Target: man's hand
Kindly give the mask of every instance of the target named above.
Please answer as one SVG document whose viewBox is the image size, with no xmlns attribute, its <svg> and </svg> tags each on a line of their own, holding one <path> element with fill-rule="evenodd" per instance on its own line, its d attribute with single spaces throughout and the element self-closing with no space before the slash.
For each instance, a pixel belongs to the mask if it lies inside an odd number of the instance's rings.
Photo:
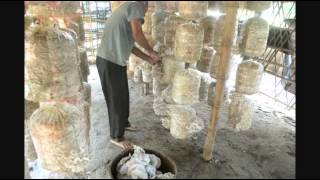
<svg viewBox="0 0 320 180">
<path fill-rule="evenodd" d="M 158 62 L 159 60 L 160 62 L 161 58 L 159 54 L 160 53 L 154 52 L 156 51 L 151 51 L 149 55 L 150 55 L 150 56 L 153 60 Z"/>
<path fill-rule="evenodd" d="M 155 65 L 160 63 L 162 61 L 158 60 L 155 60 L 151 57 L 150 57 L 147 59 L 147 63 L 148 61 L 151 65 Z"/>
<path fill-rule="evenodd" d="M 142 51 L 135 47 L 134 47 L 132 51 L 132 53 L 136 55 L 138 57 L 148 62 L 153 65 L 161 63 L 161 58 L 158 53 L 152 50 L 152 51 L 147 54 L 143 53 Z"/>
<path fill-rule="evenodd" d="M 131 23 L 132 35 L 135 41 L 138 44 L 143 48 L 149 52 L 153 50 L 153 49 L 150 45 L 146 39 L 142 30 L 142 26 L 138 20 L 137 19 L 133 19 L 132 21 L 131 19 Z"/>
<path fill-rule="evenodd" d="M 161 63 L 161 59 L 160 55 L 156 52 L 155 51 L 151 51 L 149 54 L 151 58 L 149 61 L 152 65 L 154 65 L 160 63 Z"/>
</svg>

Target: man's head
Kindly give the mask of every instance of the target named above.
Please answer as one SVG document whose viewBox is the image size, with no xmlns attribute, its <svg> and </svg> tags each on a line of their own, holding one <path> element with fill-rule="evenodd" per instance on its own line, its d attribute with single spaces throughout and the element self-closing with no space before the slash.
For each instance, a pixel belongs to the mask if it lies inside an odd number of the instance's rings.
<svg viewBox="0 0 320 180">
<path fill-rule="evenodd" d="M 144 13 L 146 13 L 148 9 L 148 1 L 136 1 L 138 2 L 142 4 L 143 4 L 144 9 Z"/>
</svg>

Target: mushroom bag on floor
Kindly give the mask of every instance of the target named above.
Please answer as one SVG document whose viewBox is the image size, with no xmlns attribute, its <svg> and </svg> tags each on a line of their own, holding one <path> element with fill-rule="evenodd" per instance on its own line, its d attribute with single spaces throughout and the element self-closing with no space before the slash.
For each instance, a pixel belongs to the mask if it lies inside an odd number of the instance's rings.
<svg viewBox="0 0 320 180">
<path fill-rule="evenodd" d="M 84 154 L 84 149 L 81 148 L 81 142 L 85 137 L 84 131 L 81 131 L 82 125 L 79 121 L 82 117 L 78 109 L 74 106 L 67 103 L 56 103 L 54 104 L 44 104 L 32 114 L 30 121 L 31 135 L 42 167 L 53 172 L 59 172 L 67 174 L 70 173 L 77 173 L 84 172 L 88 158 L 88 154 Z"/>
<path fill-rule="evenodd" d="M 244 130 L 248 130 L 251 126 L 253 113 L 254 111 L 254 105 L 253 103 L 247 95 L 244 95 L 239 93 L 233 92 L 233 93 L 230 98 L 231 101 L 229 107 L 229 117 L 228 124 L 229 126 L 237 131 Z"/>
<path fill-rule="evenodd" d="M 197 118 L 195 110 L 188 106 L 180 105 L 169 105 L 168 108 L 168 113 L 170 117 L 170 133 L 174 138 L 181 139 L 185 139 L 190 137 L 195 133 L 200 131 L 204 126 L 203 122 L 201 119 Z"/>
</svg>

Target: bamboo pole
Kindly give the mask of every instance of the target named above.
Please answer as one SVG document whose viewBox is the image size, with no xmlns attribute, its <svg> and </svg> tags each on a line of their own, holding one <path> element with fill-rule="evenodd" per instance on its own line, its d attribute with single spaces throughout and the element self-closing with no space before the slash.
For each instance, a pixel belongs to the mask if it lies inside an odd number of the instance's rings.
<svg viewBox="0 0 320 180">
<path fill-rule="evenodd" d="M 227 5 L 226 10 L 226 15 L 224 25 L 224 29 L 225 31 L 221 47 L 221 53 L 220 62 L 218 67 L 218 71 L 217 82 L 215 89 L 216 94 L 214 100 L 214 102 L 211 113 L 211 120 L 208 127 L 208 131 L 206 139 L 202 158 L 207 161 L 211 160 L 213 155 L 215 135 L 216 135 L 216 129 L 217 119 L 219 112 L 221 103 L 223 99 L 223 91 L 224 91 L 226 71 L 228 68 L 231 55 L 231 52 L 235 29 L 237 13 L 237 9 L 239 6 L 239 1 L 228 1 L 226 5 Z"/>
</svg>

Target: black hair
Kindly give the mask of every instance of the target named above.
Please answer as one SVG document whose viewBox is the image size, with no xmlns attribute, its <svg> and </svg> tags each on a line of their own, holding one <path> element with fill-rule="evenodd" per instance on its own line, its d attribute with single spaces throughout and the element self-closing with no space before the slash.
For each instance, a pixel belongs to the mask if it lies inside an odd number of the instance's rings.
<svg viewBox="0 0 320 180">
<path fill-rule="evenodd" d="M 148 7 L 148 1 L 137 1 L 141 3 L 146 7 Z"/>
</svg>

